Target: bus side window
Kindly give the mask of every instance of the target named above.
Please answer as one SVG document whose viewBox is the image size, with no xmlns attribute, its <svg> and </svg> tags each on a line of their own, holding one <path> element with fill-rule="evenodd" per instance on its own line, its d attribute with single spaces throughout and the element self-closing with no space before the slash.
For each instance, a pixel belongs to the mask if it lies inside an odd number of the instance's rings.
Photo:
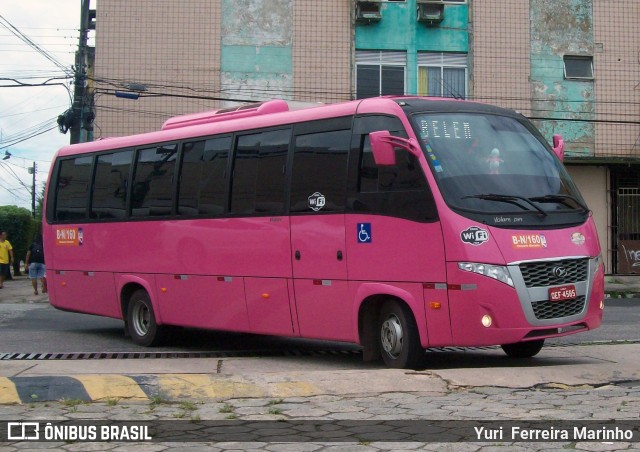
<svg viewBox="0 0 640 452">
<path fill-rule="evenodd" d="M 234 155 L 231 200 L 231 205 L 230 209 L 232 214 L 256 214 L 279 215 L 284 214 L 285 200 L 285 183 L 286 165 L 291 136 L 291 128 L 272 130 L 238 136 L 236 143 L 236 149 Z"/>
<path fill-rule="evenodd" d="M 418 158 L 402 149 L 396 149 L 396 165 L 380 167 L 375 164 L 371 149 L 368 133 L 386 129 L 393 135 L 406 138 L 407 134 L 401 121 L 396 117 L 372 115 L 355 118 L 352 140 L 349 174 L 349 206 L 353 211 L 367 212 L 399 217 L 417 221 L 434 221 L 438 218 L 435 203 Z"/>
<path fill-rule="evenodd" d="M 324 125 L 321 120 L 315 126 L 315 133 L 307 133 L 296 135 L 293 161 L 290 212 L 337 212 L 344 211 L 345 205 L 347 166 L 351 129 L 321 131 Z M 342 127 L 351 127 L 350 117 L 336 125 Z M 326 121 L 326 128 L 334 125 Z M 315 203 L 318 199 L 322 201 L 319 205 Z"/>
<path fill-rule="evenodd" d="M 223 136 L 184 144 L 183 149 L 182 163 L 178 191 L 178 214 L 188 216 L 218 216 L 224 214 L 226 208 L 227 190 L 227 167 L 232 140 L 232 136 Z"/>
<path fill-rule="evenodd" d="M 91 218 L 96 219 L 121 219 L 126 217 L 126 211 L 128 198 L 129 178 L 131 163 L 134 151 L 128 150 L 97 156 L 97 161 L 94 180 L 91 206 Z"/>
<path fill-rule="evenodd" d="M 92 156 L 62 160 L 60 164 L 60 169 L 58 173 L 54 221 L 82 220 L 86 218 L 87 214 L 87 196 L 93 160 Z"/>
<path fill-rule="evenodd" d="M 137 161 L 135 166 L 132 191 L 132 202 L 131 217 L 168 216 L 172 214 L 173 200 L 173 186 L 177 152 L 177 144 L 166 144 L 144 149 L 138 151 Z"/>
</svg>

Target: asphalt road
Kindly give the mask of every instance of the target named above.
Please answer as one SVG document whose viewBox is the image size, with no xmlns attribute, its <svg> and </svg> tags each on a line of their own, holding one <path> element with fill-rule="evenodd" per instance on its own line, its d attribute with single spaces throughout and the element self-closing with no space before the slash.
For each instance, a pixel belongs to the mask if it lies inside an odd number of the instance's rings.
<svg viewBox="0 0 640 452">
<path fill-rule="evenodd" d="M 276 352 L 283 350 L 335 350 L 356 351 L 358 347 L 348 344 L 206 331 L 176 328 L 172 330 L 171 339 L 164 347 L 148 348 L 137 346 L 128 338 L 124 336 L 122 321 L 100 317 L 59 311 L 46 304 L 2 303 L 0 310 L 0 353 L 55 353 L 94 352 L 193 352 L 231 350 Z M 547 344 L 611 341 L 640 341 L 640 299 L 610 300 L 606 304 L 603 326 L 597 330 L 549 340 Z"/>
</svg>

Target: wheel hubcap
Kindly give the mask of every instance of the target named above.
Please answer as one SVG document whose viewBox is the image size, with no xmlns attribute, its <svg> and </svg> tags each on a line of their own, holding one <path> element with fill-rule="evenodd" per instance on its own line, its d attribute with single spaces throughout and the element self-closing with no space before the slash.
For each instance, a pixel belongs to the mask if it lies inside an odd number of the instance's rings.
<svg viewBox="0 0 640 452">
<path fill-rule="evenodd" d="M 136 334 L 140 336 L 144 336 L 148 333 L 151 315 L 149 310 L 147 306 L 143 303 L 136 303 L 134 307 L 133 318 L 133 326 Z"/>
<path fill-rule="evenodd" d="M 403 333 L 400 321 L 395 314 L 391 314 L 382 324 L 381 333 L 381 340 L 383 348 L 388 355 L 394 359 L 398 357 L 402 350 L 403 340 Z"/>
</svg>

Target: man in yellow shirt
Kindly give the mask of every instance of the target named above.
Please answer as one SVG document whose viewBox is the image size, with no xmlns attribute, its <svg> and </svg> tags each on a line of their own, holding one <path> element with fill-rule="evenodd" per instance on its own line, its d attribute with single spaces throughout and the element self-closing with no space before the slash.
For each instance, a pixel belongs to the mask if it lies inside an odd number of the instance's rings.
<svg viewBox="0 0 640 452">
<path fill-rule="evenodd" d="M 0 231 L 0 289 L 2 288 L 5 279 L 5 275 L 10 271 L 10 267 L 13 263 L 14 258 L 12 246 L 10 242 L 6 238 L 6 231 Z"/>
</svg>

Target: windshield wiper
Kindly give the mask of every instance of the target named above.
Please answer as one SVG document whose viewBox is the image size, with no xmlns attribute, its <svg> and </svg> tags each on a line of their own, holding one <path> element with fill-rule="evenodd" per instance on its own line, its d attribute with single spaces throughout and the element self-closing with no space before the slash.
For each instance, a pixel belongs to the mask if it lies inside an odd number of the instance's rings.
<svg viewBox="0 0 640 452">
<path fill-rule="evenodd" d="M 528 209 L 519 202 L 524 202 L 530 206 L 543 216 L 547 216 L 546 212 L 537 206 L 529 199 L 524 197 L 512 195 L 488 194 L 480 194 L 476 195 L 472 195 L 464 196 L 462 199 L 472 198 L 479 199 L 509 203 L 520 207 L 526 210 Z"/>
<path fill-rule="evenodd" d="M 586 212 L 590 211 L 586 205 L 585 205 L 575 197 L 570 195 L 554 194 L 556 195 L 548 195 L 537 197 L 528 198 L 530 201 L 541 203 L 557 202 L 569 207 L 571 207 L 565 200 L 570 200 L 577 204 L 581 208 Z"/>
</svg>

